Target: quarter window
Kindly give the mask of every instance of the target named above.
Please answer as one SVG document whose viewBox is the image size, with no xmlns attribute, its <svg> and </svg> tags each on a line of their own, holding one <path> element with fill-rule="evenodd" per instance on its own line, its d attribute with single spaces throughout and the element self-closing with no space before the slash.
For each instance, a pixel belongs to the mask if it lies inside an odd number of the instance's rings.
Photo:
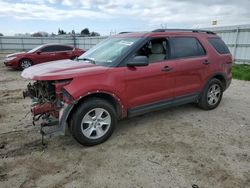
<svg viewBox="0 0 250 188">
<path fill-rule="evenodd" d="M 219 38 L 209 38 L 208 40 L 211 45 L 215 48 L 217 52 L 221 54 L 225 54 L 230 53 L 230 52 L 228 48 L 224 42 Z"/>
<path fill-rule="evenodd" d="M 202 56 L 206 54 L 205 50 L 204 49 L 201 45 L 199 41 L 195 38 L 191 37 L 174 37 L 169 39 L 170 45 L 170 53 L 171 59 L 189 57 Z"/>
</svg>

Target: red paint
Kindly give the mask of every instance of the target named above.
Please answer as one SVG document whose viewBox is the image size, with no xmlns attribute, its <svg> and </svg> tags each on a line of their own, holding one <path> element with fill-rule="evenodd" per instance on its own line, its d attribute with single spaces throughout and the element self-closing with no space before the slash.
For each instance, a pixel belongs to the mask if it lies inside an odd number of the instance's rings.
<svg viewBox="0 0 250 188">
<path fill-rule="evenodd" d="M 31 108 L 31 112 L 32 112 L 34 116 L 37 115 L 45 113 L 52 112 L 54 113 L 55 109 L 55 106 L 52 104 L 48 102 L 47 103 L 41 104 L 36 105 Z"/>
<path fill-rule="evenodd" d="M 206 51 L 206 55 L 201 57 L 187 58 L 170 60 L 166 60 L 161 62 L 153 63 L 143 67 L 109 67 L 97 66 L 93 64 L 66 60 L 35 66 L 23 71 L 22 76 L 29 79 L 38 80 L 53 80 L 72 79 L 72 81 L 63 88 L 76 100 L 78 100 L 82 97 L 95 93 L 107 93 L 114 97 L 119 103 L 123 111 L 123 116 L 126 116 L 128 109 L 137 106 L 194 93 L 201 92 L 208 80 L 216 74 L 223 75 L 226 80 L 230 82 L 232 76 L 231 74 L 232 58 L 231 54 L 220 55 L 216 51 L 207 41 L 207 37 L 218 37 L 215 35 L 202 33 L 184 32 L 164 32 L 162 33 L 149 33 L 145 34 L 137 33 L 120 35 L 117 37 L 152 37 L 189 36 L 193 36 L 197 38 L 204 47 Z M 173 69 L 167 73 L 160 70 L 166 66 L 168 66 Z M 208 65 L 203 64 L 206 59 L 211 63 Z"/>
</svg>

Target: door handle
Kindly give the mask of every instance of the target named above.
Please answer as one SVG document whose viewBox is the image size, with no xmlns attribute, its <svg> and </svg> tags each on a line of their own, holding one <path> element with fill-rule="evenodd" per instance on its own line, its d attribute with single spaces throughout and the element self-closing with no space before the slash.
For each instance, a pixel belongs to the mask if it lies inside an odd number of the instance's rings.
<svg viewBox="0 0 250 188">
<path fill-rule="evenodd" d="M 210 64 L 211 63 L 207 60 L 206 60 L 202 63 L 206 65 Z"/>
<path fill-rule="evenodd" d="M 172 70 L 174 68 L 168 67 L 170 66 L 166 66 L 162 68 L 161 71 L 163 71 L 167 72 Z"/>
</svg>

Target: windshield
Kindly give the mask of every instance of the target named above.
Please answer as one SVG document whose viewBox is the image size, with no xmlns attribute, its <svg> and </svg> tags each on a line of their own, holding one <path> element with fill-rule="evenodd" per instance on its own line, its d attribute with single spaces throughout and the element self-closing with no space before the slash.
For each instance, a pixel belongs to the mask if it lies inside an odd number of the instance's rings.
<svg viewBox="0 0 250 188">
<path fill-rule="evenodd" d="M 103 41 L 89 50 L 78 58 L 79 62 L 81 60 L 88 60 L 93 63 L 98 65 L 105 66 L 112 66 L 114 61 L 118 59 L 122 54 L 126 53 L 131 46 L 141 39 L 142 38 L 110 38 L 108 39 Z"/>
<path fill-rule="evenodd" d="M 28 52 L 28 53 L 32 53 L 36 51 L 45 45 L 41 45 L 39 46 L 34 48 L 29 51 Z"/>
</svg>

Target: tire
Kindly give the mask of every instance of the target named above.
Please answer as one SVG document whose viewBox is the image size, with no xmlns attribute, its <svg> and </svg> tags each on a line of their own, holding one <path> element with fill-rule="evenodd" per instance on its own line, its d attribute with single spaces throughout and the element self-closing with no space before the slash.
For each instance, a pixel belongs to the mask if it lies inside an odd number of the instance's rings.
<svg viewBox="0 0 250 188">
<path fill-rule="evenodd" d="M 114 108 L 110 103 L 105 100 L 97 98 L 91 98 L 80 105 L 73 114 L 71 120 L 71 125 L 70 129 L 73 136 L 80 144 L 87 146 L 93 146 L 102 143 L 108 139 L 112 134 L 117 123 L 117 116 L 116 112 Z"/>
<path fill-rule="evenodd" d="M 20 59 L 19 66 L 20 70 L 23 70 L 31 66 L 32 66 L 33 62 L 31 60 L 27 59 L 22 59 L 21 61 Z"/>
<path fill-rule="evenodd" d="M 203 109 L 206 110 L 211 110 L 215 108 L 219 105 L 223 95 L 223 86 L 221 81 L 215 78 L 212 78 L 207 84 L 203 92 L 202 93 L 200 100 L 199 98 L 198 106 Z"/>
</svg>

